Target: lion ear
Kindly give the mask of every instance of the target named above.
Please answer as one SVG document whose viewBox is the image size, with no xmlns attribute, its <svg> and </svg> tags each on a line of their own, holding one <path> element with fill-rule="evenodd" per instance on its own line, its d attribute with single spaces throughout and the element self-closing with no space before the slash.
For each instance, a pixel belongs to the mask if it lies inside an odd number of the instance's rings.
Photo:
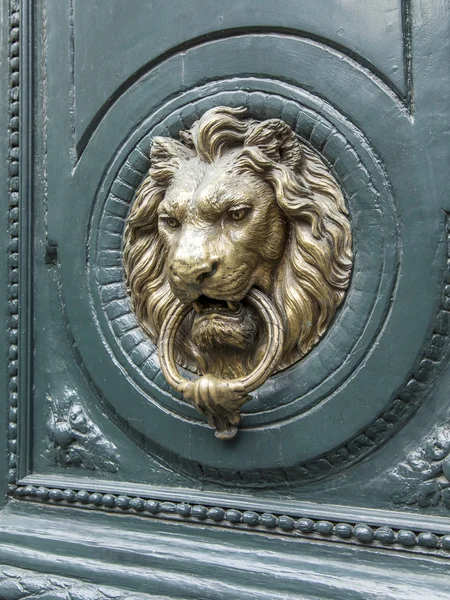
<svg viewBox="0 0 450 600">
<path fill-rule="evenodd" d="M 187 148 L 181 143 L 175 140 L 169 138 L 157 136 L 153 140 L 150 152 L 150 159 L 151 163 L 150 170 L 151 177 L 160 183 L 166 183 L 172 178 L 183 162 L 191 158 L 194 154 L 191 150 Z"/>
<path fill-rule="evenodd" d="M 276 162 L 282 163 L 294 170 L 299 170 L 301 166 L 303 155 L 300 142 L 295 134 L 292 130 L 286 123 L 279 119 L 271 119 L 256 124 L 251 130 L 245 141 L 245 146 L 256 146 L 267 156 Z"/>
</svg>

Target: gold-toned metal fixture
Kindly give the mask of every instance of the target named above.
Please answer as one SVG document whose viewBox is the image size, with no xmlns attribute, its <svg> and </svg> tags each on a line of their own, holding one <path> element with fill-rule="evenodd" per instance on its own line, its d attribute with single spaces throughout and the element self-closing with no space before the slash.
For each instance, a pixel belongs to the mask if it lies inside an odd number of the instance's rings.
<svg viewBox="0 0 450 600">
<path fill-rule="evenodd" d="M 219 438 L 230 439 L 237 433 L 241 408 L 251 393 L 276 371 L 288 367 L 308 353 L 326 331 L 348 287 L 352 267 L 351 230 L 343 196 L 338 184 L 318 154 L 298 138 L 289 126 L 278 118 L 260 122 L 247 118 L 245 108 L 218 107 L 208 111 L 187 131 L 180 132 L 180 141 L 157 136 L 152 142 L 149 171 L 137 192 L 125 229 L 124 266 L 132 305 L 141 326 L 158 346 L 161 367 L 169 383 L 206 416 Z M 191 380 L 180 376 L 176 363 L 198 373 L 199 378 Z"/>
</svg>

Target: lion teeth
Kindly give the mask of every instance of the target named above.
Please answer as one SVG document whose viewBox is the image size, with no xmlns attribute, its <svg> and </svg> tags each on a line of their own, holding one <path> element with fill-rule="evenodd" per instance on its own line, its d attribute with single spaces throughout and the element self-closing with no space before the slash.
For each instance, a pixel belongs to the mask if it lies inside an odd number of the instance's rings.
<svg viewBox="0 0 450 600">
<path fill-rule="evenodd" d="M 200 314 L 202 311 L 202 307 L 201 303 L 197 300 L 193 302 L 193 307 L 195 311 L 195 312 Z"/>
<path fill-rule="evenodd" d="M 227 303 L 228 307 L 231 312 L 237 312 L 239 309 L 239 302 L 229 301 L 227 301 Z"/>
</svg>

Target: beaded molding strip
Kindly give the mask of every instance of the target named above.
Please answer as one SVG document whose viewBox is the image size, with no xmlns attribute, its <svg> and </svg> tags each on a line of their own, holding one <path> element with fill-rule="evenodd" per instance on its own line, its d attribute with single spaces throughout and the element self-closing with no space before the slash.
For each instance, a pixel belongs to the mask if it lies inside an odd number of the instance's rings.
<svg viewBox="0 0 450 600">
<path fill-rule="evenodd" d="M 313 539 L 356 544 L 364 546 L 381 547 L 447 556 L 450 549 L 450 536 L 426 531 L 408 530 L 385 526 L 378 527 L 356 522 L 338 522 L 257 511 L 195 504 L 188 502 L 179 503 L 82 490 L 64 489 L 19 484 L 17 480 L 17 437 L 19 305 L 18 297 L 19 269 L 19 31 L 19 0 L 10 0 L 9 54 L 10 106 L 9 142 L 10 150 L 9 215 L 9 355 L 8 362 L 9 384 L 9 423 L 8 444 L 9 452 L 8 493 L 12 498 L 56 505 L 75 506 L 119 513 L 127 513 L 142 516 L 227 527 Z M 373 443 L 377 433 L 385 431 L 389 424 L 400 418 L 411 399 L 411 395 L 420 390 L 435 365 L 440 363 L 445 351 L 450 324 L 450 247 L 450 224 L 447 216 L 447 267 L 444 278 L 445 294 L 430 341 L 417 368 L 397 400 L 391 406 L 389 417 L 385 414 L 371 434 L 366 430 L 367 440 L 362 440 L 362 446 Z"/>
<path fill-rule="evenodd" d="M 152 517 L 223 526 L 255 531 L 282 534 L 317 540 L 325 540 L 339 542 L 356 543 L 360 545 L 424 551 L 450 551 L 450 535 L 440 535 L 430 532 L 421 532 L 384 526 L 373 527 L 363 523 L 353 523 L 337 522 L 306 517 L 295 518 L 285 514 L 275 514 L 253 510 L 241 510 L 181 502 L 161 501 L 108 493 L 91 492 L 86 490 L 60 489 L 28 485 L 16 489 L 13 495 L 19 499 L 23 498 L 55 505 L 90 507 L 105 511 L 120 513 L 128 513 L 148 517 Z"/>
<path fill-rule="evenodd" d="M 19 0 L 10 0 L 9 54 L 10 100 L 9 111 L 9 156 L 10 164 L 9 199 L 9 279 L 8 283 L 9 303 L 9 326 L 8 330 L 9 340 L 8 367 L 9 383 L 9 417 L 8 438 L 9 462 L 8 485 L 12 486 L 16 482 L 17 468 L 17 414 L 18 392 L 18 358 L 19 318 L 18 314 L 19 304 L 18 296 L 19 270 L 19 131 L 19 26 L 20 22 L 19 9 Z"/>
</svg>

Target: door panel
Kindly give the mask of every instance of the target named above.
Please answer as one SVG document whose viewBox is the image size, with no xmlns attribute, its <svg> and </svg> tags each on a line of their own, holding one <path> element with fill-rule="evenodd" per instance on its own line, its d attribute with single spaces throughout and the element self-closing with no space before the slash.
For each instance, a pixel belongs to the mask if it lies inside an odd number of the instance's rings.
<svg viewBox="0 0 450 600">
<path fill-rule="evenodd" d="M 447 187 L 449 86 L 448 2 L 386 0 L 364 7 L 356 1 L 285 2 L 276 8 L 269 2 L 230 2 L 225 6 L 201 0 L 163 2 L 60 0 L 3 1 L 3 56 L 10 68 L 2 92 L 9 108 L 0 110 L 2 122 L 9 118 L 8 145 L 0 146 L 10 171 L 0 173 L 9 196 L 7 265 L 8 317 L 4 319 L 8 374 L 3 387 L 8 404 L 8 486 L 1 520 L 6 542 L 0 545 L 4 566 L 0 583 L 28 593 L 24 569 L 44 573 L 36 578 L 40 590 L 74 590 L 83 598 L 129 597 L 262 597 L 416 597 L 434 585 L 434 598 L 445 597 L 437 577 L 425 587 L 427 572 L 443 573 L 450 548 L 448 394 L 449 272 Z M 303 358 L 271 375 L 242 407 L 239 430 L 233 441 L 218 440 L 205 418 L 168 383 L 161 368 L 161 351 L 138 321 L 126 282 L 123 260 L 125 228 L 139 188 L 154 164 L 149 156 L 158 136 L 184 142 L 181 134 L 216 107 L 246 108 L 246 117 L 266 126 L 282 122 L 319 159 L 341 189 L 351 228 L 353 260 L 350 282 L 341 304 L 323 336 Z M 372 570 L 373 586 L 362 588 L 367 570 Z"/>
</svg>

